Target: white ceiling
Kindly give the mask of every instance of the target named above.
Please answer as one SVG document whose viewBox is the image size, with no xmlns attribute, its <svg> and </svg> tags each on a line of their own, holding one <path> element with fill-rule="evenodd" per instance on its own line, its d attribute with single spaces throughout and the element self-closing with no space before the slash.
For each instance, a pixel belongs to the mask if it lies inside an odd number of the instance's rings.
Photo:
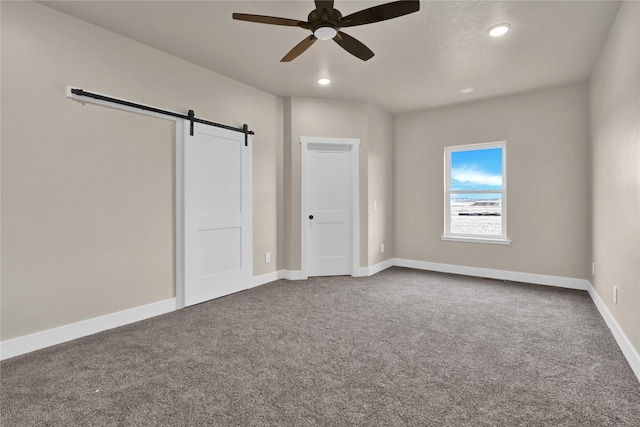
<svg viewBox="0 0 640 427">
<path fill-rule="evenodd" d="M 319 41 L 291 63 L 278 62 L 286 53 L 311 32 L 300 28 L 268 25 L 236 21 L 231 18 L 233 12 L 268 15 L 304 20 L 315 6 L 312 0 L 295 0 L 285 1 L 253 0 L 249 1 L 47 1 L 43 3 L 53 8 L 219 73 L 279 96 L 323 97 L 371 102 L 394 114 L 587 80 L 619 7 L 618 1 L 422 1 L 419 12 L 395 19 L 346 29 L 347 33 L 364 43 L 376 53 L 367 63 L 353 57 L 332 41 Z M 336 0 L 335 7 L 344 15 L 385 2 Z M 502 38 L 490 38 L 486 32 L 491 25 L 510 22 L 512 30 Z M 333 83 L 327 87 L 320 87 L 316 82 L 319 77 L 329 77 Z M 460 90 L 469 87 L 476 88 L 471 94 L 461 94 Z"/>
</svg>

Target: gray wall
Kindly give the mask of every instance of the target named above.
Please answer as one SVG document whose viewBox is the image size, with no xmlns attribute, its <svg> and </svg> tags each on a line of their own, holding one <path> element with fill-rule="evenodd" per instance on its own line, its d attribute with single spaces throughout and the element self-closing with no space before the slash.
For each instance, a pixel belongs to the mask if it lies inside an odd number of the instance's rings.
<svg viewBox="0 0 640 427">
<path fill-rule="evenodd" d="M 371 104 L 368 104 L 368 194 L 368 267 L 393 257 L 394 252 L 393 243 L 393 205 L 394 201 L 393 190 L 394 168 L 393 143 L 393 117 Z M 380 249 L 381 243 L 386 247 L 383 254 Z M 373 209 L 373 201 L 376 201 L 377 209 Z"/>
<path fill-rule="evenodd" d="M 578 84 L 459 105 L 416 112 L 397 116 L 395 123 L 395 182 L 394 245 L 396 257 L 430 262 L 577 278 L 588 278 L 590 251 L 590 187 L 588 132 L 588 97 L 586 84 Z M 504 140 L 507 142 L 508 237 L 514 242 L 509 246 L 441 241 L 444 225 L 444 182 L 443 149 L 447 146 Z"/>
<path fill-rule="evenodd" d="M 367 186 L 366 163 L 368 142 L 367 137 L 367 126 L 366 105 L 361 103 L 325 99 L 294 97 L 286 100 L 285 111 L 290 128 L 286 129 L 285 133 L 290 139 L 285 140 L 284 146 L 285 154 L 285 181 L 289 184 L 284 196 L 285 214 L 285 251 L 286 255 L 285 268 L 292 270 L 301 270 L 301 264 L 301 191 L 300 184 L 301 180 L 300 169 L 301 149 L 300 136 L 357 138 L 361 140 L 360 153 L 360 194 L 361 198 L 360 239 L 361 254 L 360 265 L 366 265 L 366 213 L 366 209 L 366 190 Z"/>
<path fill-rule="evenodd" d="M 360 152 L 360 266 L 365 267 L 389 258 L 393 256 L 392 248 L 386 249 L 384 254 L 380 254 L 380 243 L 387 241 L 391 244 L 392 222 L 392 137 L 393 121 L 391 116 L 377 107 L 364 103 L 314 98 L 295 97 L 285 99 L 285 115 L 284 178 L 285 186 L 284 206 L 285 268 L 291 270 L 300 270 L 300 242 L 300 159 L 301 153 L 300 136 L 357 138 L 361 141 Z M 372 197 L 376 197 L 379 209 L 374 212 L 372 208 Z"/>
<path fill-rule="evenodd" d="M 590 82 L 591 130 L 591 143 L 593 178 L 592 190 L 593 196 L 593 259 L 596 263 L 595 274 L 592 278 L 593 285 L 636 350 L 640 353 L 640 47 L 640 2 L 624 2 L 621 6 L 593 73 Z M 613 303 L 613 286 L 618 286 L 618 304 Z"/>
<path fill-rule="evenodd" d="M 282 196 L 282 136 L 283 104 L 281 99 L 32 2 L 2 2 L 2 124 L 2 263 L 1 340 L 7 339 L 174 297 L 175 290 L 174 243 L 174 200 L 175 126 L 172 122 L 75 102 L 64 97 L 67 84 L 176 111 L 195 110 L 198 116 L 237 126 L 247 122 L 256 133 L 254 140 L 254 226 L 254 275 L 278 270 L 282 230 L 278 225 Z M 272 264 L 264 264 L 265 251 L 272 251 Z"/>
</svg>

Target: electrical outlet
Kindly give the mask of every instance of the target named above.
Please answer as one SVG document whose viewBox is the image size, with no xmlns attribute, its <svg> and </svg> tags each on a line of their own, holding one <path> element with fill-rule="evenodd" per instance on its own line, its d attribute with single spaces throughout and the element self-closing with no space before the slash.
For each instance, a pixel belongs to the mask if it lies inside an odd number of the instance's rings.
<svg viewBox="0 0 640 427">
<path fill-rule="evenodd" d="M 618 296 L 618 290 L 617 286 L 614 286 L 613 289 L 613 300 L 614 304 L 617 304 Z"/>
<path fill-rule="evenodd" d="M 380 249 L 382 254 L 383 252 L 384 254 L 384 243 L 382 243 Z"/>
<path fill-rule="evenodd" d="M 271 261 L 271 254 L 270 252 L 266 252 L 265 255 L 265 263 L 270 263 Z"/>
<path fill-rule="evenodd" d="M 373 210 L 377 210 L 377 201 L 373 201 Z"/>
<path fill-rule="evenodd" d="M 593 262 L 592 265 L 592 275 L 596 276 L 595 275 L 595 262 Z"/>
</svg>

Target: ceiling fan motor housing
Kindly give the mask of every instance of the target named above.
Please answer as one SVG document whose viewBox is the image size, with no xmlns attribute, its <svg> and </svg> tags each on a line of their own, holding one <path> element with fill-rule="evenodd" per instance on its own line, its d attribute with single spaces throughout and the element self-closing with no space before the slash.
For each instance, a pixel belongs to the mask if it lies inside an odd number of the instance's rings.
<svg viewBox="0 0 640 427">
<path fill-rule="evenodd" d="M 342 18 L 342 14 L 337 10 L 333 8 L 330 12 L 323 8 L 319 12 L 317 9 L 312 11 L 308 16 L 307 22 L 311 25 L 311 31 L 315 34 L 318 29 L 324 28 L 328 27 L 333 29 L 337 33 L 339 30 L 339 23 Z"/>
</svg>

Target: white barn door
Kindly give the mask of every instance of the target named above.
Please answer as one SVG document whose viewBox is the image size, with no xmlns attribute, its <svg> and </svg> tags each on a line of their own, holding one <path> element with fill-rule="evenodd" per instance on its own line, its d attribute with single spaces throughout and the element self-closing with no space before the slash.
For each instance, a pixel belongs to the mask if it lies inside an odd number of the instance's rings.
<svg viewBox="0 0 640 427">
<path fill-rule="evenodd" d="M 194 123 L 194 135 L 190 136 L 190 122 L 184 121 L 183 185 L 184 209 L 183 213 L 184 263 L 184 305 L 189 306 L 249 288 L 252 280 L 252 234 L 251 178 L 252 139 L 248 134 L 248 146 L 245 146 L 245 134 L 200 123 Z"/>
</svg>

